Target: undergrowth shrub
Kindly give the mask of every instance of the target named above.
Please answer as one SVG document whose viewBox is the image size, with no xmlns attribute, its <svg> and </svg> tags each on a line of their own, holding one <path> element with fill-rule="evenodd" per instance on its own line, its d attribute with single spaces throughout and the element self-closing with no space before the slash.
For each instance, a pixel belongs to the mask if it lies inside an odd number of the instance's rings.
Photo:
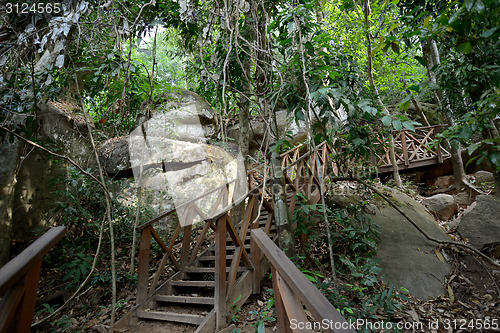
<svg viewBox="0 0 500 333">
<path fill-rule="evenodd" d="M 379 237 L 378 226 L 371 221 L 363 212 L 364 203 L 349 206 L 345 208 L 323 208 L 320 204 L 308 205 L 302 196 L 298 196 L 294 220 L 297 224 L 297 237 L 305 237 L 309 240 L 306 244 L 301 246 L 304 256 L 293 258 L 295 263 L 299 268 L 310 280 L 314 282 L 327 298 L 347 320 L 355 321 L 361 319 L 380 321 L 381 320 L 390 321 L 396 311 L 404 308 L 400 300 L 408 300 L 406 288 L 395 292 L 393 284 L 388 286 L 381 281 L 379 260 L 375 258 L 378 248 L 376 241 Z M 324 250 L 328 241 L 324 226 L 323 209 L 328 215 L 332 234 L 336 281 L 324 277 L 331 276 L 331 268 L 329 264 L 328 253 Z M 361 332 L 370 332 L 369 328 L 364 327 Z"/>
</svg>

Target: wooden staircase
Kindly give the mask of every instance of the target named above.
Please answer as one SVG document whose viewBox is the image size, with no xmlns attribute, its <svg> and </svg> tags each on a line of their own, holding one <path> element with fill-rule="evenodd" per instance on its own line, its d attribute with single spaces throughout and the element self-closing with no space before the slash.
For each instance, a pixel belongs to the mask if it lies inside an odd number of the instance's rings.
<svg viewBox="0 0 500 333">
<path fill-rule="evenodd" d="M 215 300 L 214 292 L 215 288 L 215 269 L 216 251 L 215 244 L 210 247 L 191 264 L 166 282 L 161 293 L 155 293 L 151 299 L 148 307 L 137 312 L 137 318 L 142 319 L 174 322 L 199 326 L 196 332 L 215 332 L 215 314 L 214 310 Z M 230 265 L 235 256 L 234 252 L 238 248 L 231 237 L 226 237 L 226 273 L 230 273 Z M 259 219 L 259 226 L 265 231 L 269 213 L 264 211 Z M 248 229 L 245 238 L 244 248 L 248 256 L 250 255 L 250 229 Z M 241 261 L 237 271 L 237 278 L 249 270 Z M 276 237 L 276 228 L 271 225 L 270 230 L 270 237 Z"/>
<path fill-rule="evenodd" d="M 250 295 L 260 293 L 260 282 L 269 269 L 269 262 L 251 237 L 251 231 L 259 228 L 272 239 L 277 239 L 277 230 L 273 223 L 274 215 L 270 190 L 263 186 L 265 177 L 269 180 L 269 169 L 261 166 L 248 173 L 248 183 L 251 189 L 242 198 L 229 198 L 231 193 L 237 193 L 238 180 L 233 181 L 200 196 L 140 226 L 141 234 L 139 256 L 137 301 L 135 307 L 115 325 L 115 331 L 124 331 L 143 320 L 150 320 L 188 324 L 196 327 L 195 332 L 216 332 L 226 327 L 226 315 L 243 304 Z M 320 183 L 316 175 L 326 175 L 330 147 L 325 144 L 319 146 L 315 152 L 300 154 L 300 146 L 281 155 L 284 174 L 284 185 L 290 214 L 295 210 L 296 196 L 299 192 L 313 203 L 317 203 L 320 197 Z M 164 242 L 154 227 L 155 223 L 175 213 L 179 215 L 179 224 L 168 242 Z M 150 267 L 151 239 L 156 241 L 164 254 L 156 270 Z M 218 192 L 218 196 L 207 215 L 196 205 L 199 199 Z M 168 265 L 177 271 L 161 284 L 161 277 Z M 196 215 L 203 221 L 194 229 L 193 222 Z M 239 223 L 233 223 L 233 217 L 239 216 Z"/>
</svg>

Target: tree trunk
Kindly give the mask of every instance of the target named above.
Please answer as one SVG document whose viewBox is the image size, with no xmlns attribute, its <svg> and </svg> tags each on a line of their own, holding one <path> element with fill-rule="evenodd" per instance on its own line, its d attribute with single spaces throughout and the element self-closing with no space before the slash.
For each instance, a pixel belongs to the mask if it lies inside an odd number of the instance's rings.
<svg viewBox="0 0 500 333">
<path fill-rule="evenodd" d="M 371 24 L 369 19 L 371 12 L 370 4 L 370 0 L 366 0 L 364 4 L 365 27 L 366 31 L 367 49 L 368 69 L 367 72 L 370 85 L 373 91 L 376 96 L 376 100 L 379 105 L 382 109 L 385 115 L 390 115 L 388 110 L 383 103 L 381 99 L 377 88 L 374 82 L 373 75 L 373 70 L 371 42 L 370 29 Z M 391 132 L 388 139 L 389 141 L 389 156 L 393 169 L 393 177 L 398 187 L 402 187 L 402 182 L 400 177 L 395 153 L 394 144 L 394 139 Z"/>
<path fill-rule="evenodd" d="M 16 182 L 16 171 L 20 158 L 22 143 L 16 139 L 11 143 L 9 141 L 9 135 L 7 132 L 4 137 L 0 137 L 0 267 L 7 263 L 9 261 L 10 247 L 10 239 L 12 227 L 12 214 L 13 208 L 14 190 Z"/>
<path fill-rule="evenodd" d="M 269 78 L 268 63 L 270 63 L 269 55 L 266 50 L 269 50 L 266 32 L 267 28 L 266 15 L 258 15 L 258 4 L 254 1 L 252 6 L 256 6 L 252 12 L 257 13 L 258 17 L 254 17 L 254 21 L 257 25 L 255 30 L 256 36 L 257 51 L 255 51 L 255 61 L 259 63 L 256 67 L 255 76 L 256 85 L 255 94 L 263 113 L 270 123 L 269 148 L 269 161 L 271 169 L 271 179 L 274 213 L 274 217 L 278 233 L 278 240 L 280 248 L 290 257 L 296 256 L 295 245 L 295 241 L 287 206 L 286 192 L 284 184 L 284 178 L 278 148 L 275 143 L 280 137 L 277 124 L 275 111 L 270 106 L 265 97 Z"/>
<path fill-rule="evenodd" d="M 450 143 L 450 149 L 454 178 L 454 185 L 456 190 L 459 191 L 464 187 L 471 187 L 467 179 L 460 150 L 460 145 L 454 145 Z M 436 42 L 433 40 L 429 40 L 422 43 L 422 50 L 426 64 L 429 80 L 433 84 L 437 87 L 438 85 L 437 77 L 433 71 L 433 67 L 441 64 Z M 449 103 L 444 99 L 441 91 L 437 89 L 435 96 L 443 112 L 448 126 L 454 126 L 454 121 L 452 117 Z"/>
</svg>

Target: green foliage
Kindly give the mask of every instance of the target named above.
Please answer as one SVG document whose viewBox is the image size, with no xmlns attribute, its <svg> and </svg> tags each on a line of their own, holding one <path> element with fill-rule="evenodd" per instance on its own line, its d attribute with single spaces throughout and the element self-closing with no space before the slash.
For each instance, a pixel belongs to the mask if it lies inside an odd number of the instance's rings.
<svg viewBox="0 0 500 333">
<path fill-rule="evenodd" d="M 265 333 L 265 327 L 266 323 L 270 323 L 276 321 L 273 313 L 274 311 L 274 298 L 271 298 L 265 302 L 265 306 L 257 311 L 250 311 L 252 318 L 256 320 L 252 325 L 255 329 L 255 333 Z"/>
</svg>

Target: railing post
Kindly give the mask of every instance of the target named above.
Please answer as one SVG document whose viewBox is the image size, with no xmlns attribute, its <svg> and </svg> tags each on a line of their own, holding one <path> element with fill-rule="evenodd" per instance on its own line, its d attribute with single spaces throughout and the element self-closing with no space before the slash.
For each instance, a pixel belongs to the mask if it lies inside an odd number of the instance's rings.
<svg viewBox="0 0 500 333">
<path fill-rule="evenodd" d="M 226 250 L 226 219 L 225 215 L 216 221 L 215 226 L 216 229 L 215 234 L 215 298 L 216 326 L 216 330 L 223 330 L 226 326 Z"/>
<path fill-rule="evenodd" d="M 437 153 L 438 161 L 439 163 L 443 163 L 443 158 L 441 148 L 441 146 L 439 142 L 437 145 Z M 431 128 L 433 140 L 437 139 L 436 138 L 436 128 Z"/>
<path fill-rule="evenodd" d="M 148 281 L 149 269 L 150 251 L 151 229 L 153 227 L 149 226 L 141 230 L 141 234 L 139 250 L 138 276 L 137 297 L 137 304 L 139 304 L 147 297 L 148 291 Z"/>
<path fill-rule="evenodd" d="M 271 271 L 272 279 L 274 294 L 276 311 L 278 332 L 288 333 L 292 331 L 290 326 L 290 322 L 286 312 L 281 294 L 278 283 L 278 274 L 276 270 L 271 263 Z"/>
<path fill-rule="evenodd" d="M 28 272 L 24 278 L 23 285 L 24 283 L 24 294 L 21 301 L 19 305 L 18 312 L 13 319 L 13 323 L 15 327 L 14 332 L 24 332 L 29 333 L 35 310 L 36 299 L 42 261 L 41 260 L 33 266 Z"/>
<path fill-rule="evenodd" d="M 409 165 L 409 160 L 407 147 L 406 142 L 406 130 L 402 130 L 401 133 L 401 138 L 403 154 L 404 162 L 405 166 L 408 167 Z"/>
<path fill-rule="evenodd" d="M 260 294 L 260 252 L 256 242 L 252 237 L 250 240 L 250 254 L 252 262 L 253 268 L 254 266 L 252 281 L 253 286 L 252 287 L 254 294 Z M 255 199 L 255 195 L 250 202 L 253 206 L 250 211 L 251 213 L 249 217 L 250 219 L 250 226 L 252 230 L 257 229 L 259 226 L 258 221 L 254 221 L 256 217 L 258 208 L 258 200 Z"/>
<path fill-rule="evenodd" d="M 183 227 L 183 236 L 181 252 L 181 261 L 180 265 L 181 269 L 183 269 L 188 265 L 189 259 L 189 254 L 191 243 L 192 228 L 192 224 L 189 224 Z M 190 215 L 191 217 L 191 212 Z"/>
</svg>

